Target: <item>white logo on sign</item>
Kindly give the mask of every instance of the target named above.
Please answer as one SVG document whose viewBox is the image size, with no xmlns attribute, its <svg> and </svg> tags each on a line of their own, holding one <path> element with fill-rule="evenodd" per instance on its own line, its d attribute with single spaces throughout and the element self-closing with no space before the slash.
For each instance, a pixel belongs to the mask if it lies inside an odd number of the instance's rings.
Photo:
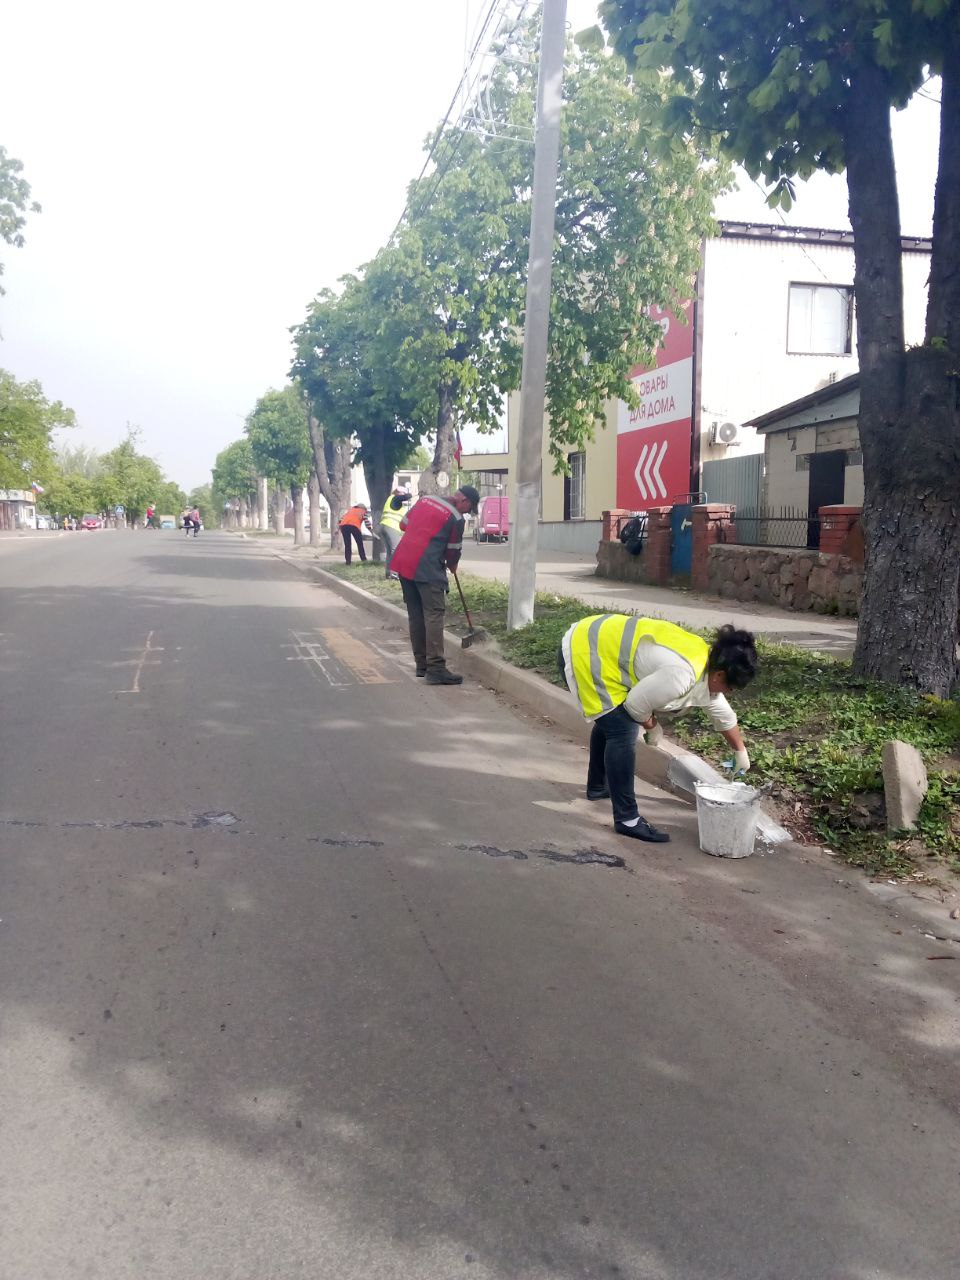
<svg viewBox="0 0 960 1280">
<path fill-rule="evenodd" d="M 645 445 L 641 451 L 635 472 L 635 477 L 641 496 L 645 500 L 659 497 L 666 498 L 666 490 L 660 471 L 668 446 L 668 441 L 664 440 L 661 444 Z"/>
</svg>

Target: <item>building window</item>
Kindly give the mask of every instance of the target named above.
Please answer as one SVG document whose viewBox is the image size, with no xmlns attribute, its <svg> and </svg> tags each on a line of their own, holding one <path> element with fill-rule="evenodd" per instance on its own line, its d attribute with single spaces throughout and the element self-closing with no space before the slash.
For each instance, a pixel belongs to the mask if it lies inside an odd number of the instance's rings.
<svg viewBox="0 0 960 1280">
<path fill-rule="evenodd" d="M 797 472 L 810 471 L 810 455 L 806 454 L 797 454 L 795 457 L 795 469 Z"/>
<path fill-rule="evenodd" d="M 585 452 L 569 454 L 569 501 L 567 519 L 581 519 L 585 518 L 585 483 L 586 461 Z"/>
<path fill-rule="evenodd" d="M 851 353 L 852 339 L 853 289 L 849 286 L 791 283 L 789 288 L 787 352 L 796 354 L 842 355 Z"/>
</svg>

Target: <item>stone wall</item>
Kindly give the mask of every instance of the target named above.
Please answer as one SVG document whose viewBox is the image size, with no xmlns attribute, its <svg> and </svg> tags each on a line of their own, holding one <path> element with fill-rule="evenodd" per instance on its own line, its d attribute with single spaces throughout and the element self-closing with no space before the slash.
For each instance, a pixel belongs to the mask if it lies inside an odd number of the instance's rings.
<svg viewBox="0 0 960 1280">
<path fill-rule="evenodd" d="M 600 541 L 597 551 L 597 568 L 596 572 L 598 576 L 615 580 L 650 584 L 653 580 L 648 569 L 648 547 L 640 554 L 636 556 L 629 554 L 624 546 L 618 541 Z"/>
<path fill-rule="evenodd" d="M 803 549 L 784 549 L 718 544 L 707 549 L 707 591 L 727 599 L 772 604 L 785 608 L 853 616 L 858 613 L 862 589 L 862 566 L 848 556 Z"/>
</svg>

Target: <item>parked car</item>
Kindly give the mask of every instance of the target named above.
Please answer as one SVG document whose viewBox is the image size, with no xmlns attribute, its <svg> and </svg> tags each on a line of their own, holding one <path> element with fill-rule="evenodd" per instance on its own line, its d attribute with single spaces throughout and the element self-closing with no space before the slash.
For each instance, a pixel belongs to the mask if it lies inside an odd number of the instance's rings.
<svg viewBox="0 0 960 1280">
<path fill-rule="evenodd" d="M 177 529 L 177 521 L 173 515 L 160 515 L 159 517 L 161 529 Z"/>
<path fill-rule="evenodd" d="M 504 496 L 489 496 L 481 499 L 474 532 L 475 539 L 479 542 L 494 541 L 503 542 L 507 540 L 509 533 L 509 499 Z"/>
<path fill-rule="evenodd" d="M 83 530 L 93 530 L 103 528 L 103 523 L 100 517 L 94 514 L 85 514 L 81 519 L 79 527 Z"/>
<path fill-rule="evenodd" d="M 47 515 L 38 514 L 35 518 L 35 526 L 37 530 L 49 530 L 55 528 L 53 519 Z"/>
</svg>

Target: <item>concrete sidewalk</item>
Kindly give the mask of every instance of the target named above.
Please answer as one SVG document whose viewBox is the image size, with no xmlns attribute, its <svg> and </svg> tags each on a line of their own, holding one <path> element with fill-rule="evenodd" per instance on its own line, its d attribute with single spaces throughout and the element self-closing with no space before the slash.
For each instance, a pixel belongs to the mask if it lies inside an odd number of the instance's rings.
<svg viewBox="0 0 960 1280">
<path fill-rule="evenodd" d="M 709 629 L 730 621 L 767 638 L 844 656 L 853 652 L 857 627 L 856 620 L 833 618 L 811 613 L 786 611 L 773 606 L 742 604 L 692 592 L 617 581 L 596 577 L 594 556 L 545 551 L 538 556 L 537 585 L 540 591 L 575 597 L 607 611 L 644 611 L 671 621 Z M 464 544 L 463 567 L 473 575 L 508 583 L 510 574 L 510 546 L 476 543 L 469 539 Z"/>
<path fill-rule="evenodd" d="M 579 599 L 604 611 L 641 611 L 676 622 L 702 628 L 716 627 L 730 621 L 770 640 L 786 642 L 842 657 L 853 653 L 857 628 L 855 619 L 840 619 L 807 612 L 796 612 L 758 604 L 748 605 L 687 591 L 598 578 L 595 573 L 596 564 L 594 556 L 543 550 L 538 558 L 537 590 Z M 469 539 L 464 542 L 463 567 L 468 572 L 491 581 L 510 582 L 510 545 L 479 544 Z M 318 559 L 323 564 L 342 563 L 342 553 L 322 549 L 319 555 L 307 546 L 295 554 Z M 292 544 L 283 548 L 286 554 L 294 554 Z"/>
</svg>

